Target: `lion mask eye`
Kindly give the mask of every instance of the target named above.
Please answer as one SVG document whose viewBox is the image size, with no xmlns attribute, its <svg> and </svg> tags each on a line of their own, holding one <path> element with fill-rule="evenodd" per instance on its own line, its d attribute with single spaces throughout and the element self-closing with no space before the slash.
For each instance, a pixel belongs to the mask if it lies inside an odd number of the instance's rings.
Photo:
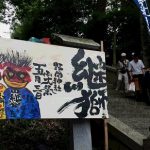
<svg viewBox="0 0 150 150">
<path fill-rule="evenodd" d="M 14 73 L 10 71 L 7 73 L 9 78 L 12 78 L 14 75 Z"/>
<path fill-rule="evenodd" d="M 18 75 L 20 79 L 24 79 L 25 77 L 26 76 L 22 73 L 21 73 Z"/>
</svg>

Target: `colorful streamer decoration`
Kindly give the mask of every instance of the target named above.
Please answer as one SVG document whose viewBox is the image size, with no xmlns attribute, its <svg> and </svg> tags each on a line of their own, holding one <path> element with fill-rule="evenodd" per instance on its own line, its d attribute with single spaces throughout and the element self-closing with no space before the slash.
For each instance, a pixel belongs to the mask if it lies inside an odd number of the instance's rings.
<svg viewBox="0 0 150 150">
<path fill-rule="evenodd" d="M 51 42 L 50 38 L 45 37 L 41 39 L 39 39 L 35 37 L 31 37 L 29 40 L 29 41 L 39 43 L 51 44 Z"/>
<path fill-rule="evenodd" d="M 146 22 L 149 33 L 150 33 L 150 14 L 146 0 L 134 0 L 134 1 L 140 10 L 142 14 L 143 15 Z"/>
</svg>

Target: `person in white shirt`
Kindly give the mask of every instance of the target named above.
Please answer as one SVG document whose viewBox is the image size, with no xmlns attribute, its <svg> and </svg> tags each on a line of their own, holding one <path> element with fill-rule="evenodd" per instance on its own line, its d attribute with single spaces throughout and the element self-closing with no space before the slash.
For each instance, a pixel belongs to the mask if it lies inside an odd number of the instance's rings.
<svg viewBox="0 0 150 150">
<path fill-rule="evenodd" d="M 120 86 L 123 79 L 124 83 L 125 87 L 124 86 L 125 92 L 127 92 L 129 84 L 128 74 L 127 70 L 128 72 L 128 65 L 129 61 L 130 60 L 126 59 L 126 53 L 121 53 L 121 58 L 118 62 L 117 68 L 118 70 L 118 77 L 116 90 L 119 90 L 120 88 Z"/>
<path fill-rule="evenodd" d="M 144 69 L 145 67 L 142 60 L 139 59 L 137 54 L 135 54 L 134 53 L 133 60 L 129 62 L 129 64 L 128 68 L 130 76 L 130 80 L 135 82 L 136 92 L 138 99 L 139 97 L 140 95 L 141 97 L 142 91 L 142 85 L 143 87 L 142 82 L 144 74 Z"/>
</svg>

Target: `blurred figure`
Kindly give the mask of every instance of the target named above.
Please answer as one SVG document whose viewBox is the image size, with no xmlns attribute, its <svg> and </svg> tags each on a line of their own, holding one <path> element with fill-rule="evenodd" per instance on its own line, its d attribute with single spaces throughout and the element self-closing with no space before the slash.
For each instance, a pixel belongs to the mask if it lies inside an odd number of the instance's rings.
<svg viewBox="0 0 150 150">
<path fill-rule="evenodd" d="M 131 55 L 132 59 L 131 57 L 131 62 L 134 58 L 135 52 L 132 52 Z"/>
<path fill-rule="evenodd" d="M 142 59 L 141 61 L 136 53 L 133 55 L 133 60 L 129 62 L 129 66 L 128 68 L 130 76 L 130 80 L 134 81 L 135 83 L 136 96 L 137 100 L 141 100 L 140 99 L 142 95 L 142 89 L 143 85 L 142 84 L 144 73 L 144 69 L 145 67 L 142 61 Z"/>
<path fill-rule="evenodd" d="M 125 87 L 124 86 L 125 92 L 127 92 L 129 84 L 128 73 L 127 74 L 129 61 L 130 60 L 126 59 L 126 53 L 121 53 L 121 57 L 119 61 L 118 62 L 117 68 L 118 70 L 118 77 L 116 90 L 119 90 L 123 79 L 124 83 Z"/>
</svg>

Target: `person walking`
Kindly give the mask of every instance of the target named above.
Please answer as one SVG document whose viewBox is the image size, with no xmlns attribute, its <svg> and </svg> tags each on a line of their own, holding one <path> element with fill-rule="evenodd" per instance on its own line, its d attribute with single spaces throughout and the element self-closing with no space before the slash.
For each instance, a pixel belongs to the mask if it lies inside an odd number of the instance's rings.
<svg viewBox="0 0 150 150">
<path fill-rule="evenodd" d="M 144 73 L 144 69 L 145 67 L 143 61 L 140 59 L 139 58 L 137 54 L 135 53 L 133 56 L 133 61 L 132 59 L 129 63 L 128 69 L 129 71 L 130 79 L 132 82 L 133 80 L 135 84 L 136 96 L 137 101 L 139 101 L 142 97 L 143 81 Z"/>
<path fill-rule="evenodd" d="M 124 84 L 125 88 L 124 86 L 125 94 L 128 90 L 129 83 L 128 74 L 128 67 L 129 61 L 130 60 L 126 59 L 126 53 L 121 53 L 121 58 L 118 62 L 117 68 L 118 72 L 118 77 L 116 90 L 119 90 L 123 79 L 124 83 Z"/>
</svg>

